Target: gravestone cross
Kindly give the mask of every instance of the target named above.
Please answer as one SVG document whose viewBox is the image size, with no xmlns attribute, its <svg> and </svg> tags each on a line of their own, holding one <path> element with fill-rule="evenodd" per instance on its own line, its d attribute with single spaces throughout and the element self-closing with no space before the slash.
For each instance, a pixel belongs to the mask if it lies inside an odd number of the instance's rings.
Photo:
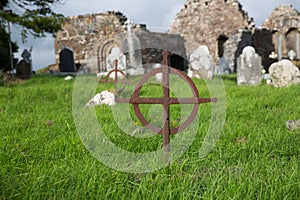
<svg viewBox="0 0 300 200">
<path fill-rule="evenodd" d="M 153 132 L 158 133 L 163 135 L 163 148 L 166 155 L 170 150 L 170 135 L 175 134 L 181 131 L 186 128 L 192 123 L 198 112 L 199 104 L 203 103 L 214 102 L 219 101 L 215 98 L 200 98 L 198 91 L 195 85 L 191 79 L 187 75 L 180 71 L 174 68 L 168 67 L 168 52 L 164 50 L 163 53 L 163 63 L 162 67 L 155 69 L 148 73 L 144 75 L 137 85 L 133 94 L 131 98 L 116 98 L 116 103 L 128 103 L 133 104 L 134 111 L 137 117 L 144 126 Z M 192 104 L 194 105 L 190 116 L 179 126 L 174 128 L 170 128 L 170 104 Z M 169 76 L 170 73 L 174 74 L 183 79 L 188 85 L 192 91 L 193 97 L 178 98 L 170 97 L 170 93 Z M 163 108 L 163 127 L 158 127 L 150 123 L 143 115 L 139 106 L 141 104 L 161 104 Z M 163 97 L 139 97 L 141 90 L 143 86 L 150 78 L 158 73 L 162 73 L 162 81 Z"/>
<path fill-rule="evenodd" d="M 114 72 L 114 77 L 113 82 L 117 83 L 118 81 L 118 73 L 120 73 L 123 78 L 126 79 L 126 74 L 122 71 L 118 69 L 118 62 L 120 62 L 116 59 L 115 61 L 114 59 L 114 67 L 115 65 L 114 69 L 110 70 L 107 74 L 104 80 L 104 81 L 99 80 L 99 82 L 109 82 L 109 79 L 112 73 L 113 74 Z"/>
<path fill-rule="evenodd" d="M 294 50 L 290 50 L 288 53 L 288 56 L 290 60 L 294 60 L 295 59 L 297 54 L 296 53 Z"/>
</svg>

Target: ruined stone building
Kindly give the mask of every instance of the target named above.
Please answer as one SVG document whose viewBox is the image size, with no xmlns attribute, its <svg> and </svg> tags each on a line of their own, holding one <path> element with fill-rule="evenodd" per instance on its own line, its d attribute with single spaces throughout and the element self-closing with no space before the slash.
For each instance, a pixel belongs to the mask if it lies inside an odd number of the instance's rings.
<svg viewBox="0 0 300 200">
<path fill-rule="evenodd" d="M 235 71 L 237 57 L 242 53 L 243 48 L 250 45 L 255 47 L 258 53 L 263 57 L 263 61 L 265 65 L 269 64 L 268 56 L 272 51 L 272 44 L 271 33 L 266 30 L 259 29 L 255 29 L 255 25 L 252 18 L 249 18 L 247 12 L 242 9 L 242 5 L 236 0 L 188 0 L 184 6 L 173 21 L 170 28 L 169 33 L 178 34 L 187 39 L 186 48 L 188 53 L 192 52 L 199 45 L 204 44 L 208 47 L 215 62 L 218 63 L 219 58 L 224 57 L 228 59 L 231 71 Z"/>
<path fill-rule="evenodd" d="M 76 63 L 84 64 L 91 68 L 91 72 L 95 73 L 105 71 L 109 66 L 107 65 L 113 65 L 113 60 L 109 60 L 111 54 L 116 52 L 121 55 L 114 55 L 120 57 L 125 56 L 126 66 L 137 65 L 131 67 L 137 67 L 143 65 L 154 63 L 160 63 L 162 60 L 162 50 L 167 49 L 171 52 L 170 57 L 170 62 L 175 67 L 181 70 L 186 70 L 187 66 L 186 61 L 186 54 L 184 46 L 184 39 L 178 35 L 162 33 L 154 33 L 147 30 L 146 25 L 140 24 L 131 24 L 125 16 L 119 12 L 110 11 L 104 13 L 87 15 L 83 16 L 78 16 L 67 18 L 62 31 L 58 32 L 55 41 L 56 64 L 59 62 L 59 52 L 66 47 L 73 50 Z M 130 60 L 130 54 L 134 54 L 134 60 Z"/>
<path fill-rule="evenodd" d="M 122 26 L 125 22 L 128 19 L 120 13 L 113 13 L 108 12 L 100 15 L 93 14 L 84 16 L 79 16 L 71 17 L 67 18 L 63 26 L 63 30 L 57 33 L 54 44 L 56 57 L 56 63 L 60 62 L 59 61 L 59 52 L 66 47 L 73 50 L 76 63 L 84 63 L 89 66 L 93 66 L 93 72 L 95 72 L 95 67 L 99 71 L 101 67 L 101 54 L 107 54 L 106 49 L 112 48 L 119 45 L 115 39 L 109 39 L 114 35 L 120 33 L 122 29 Z"/>
<path fill-rule="evenodd" d="M 59 52 L 65 47 L 72 49 L 74 53 L 75 63 L 86 64 L 94 73 L 104 71 L 108 68 L 110 55 L 114 52 L 119 52 L 125 59 L 126 66 L 135 67 L 131 65 L 145 65 L 153 63 L 160 63 L 162 59 L 161 53 L 162 49 L 167 49 L 170 53 L 170 65 L 181 70 L 186 70 L 189 56 L 194 51 L 201 45 L 206 45 L 215 63 L 218 64 L 220 58 L 224 58 L 228 59 L 231 71 L 236 71 L 236 65 L 238 56 L 242 53 L 243 48 L 247 46 L 253 46 L 258 54 L 262 57 L 262 64 L 267 69 L 273 61 L 281 57 L 286 57 L 290 50 L 297 52 L 297 58 L 299 58 L 299 40 L 300 18 L 299 12 L 294 9 L 290 6 L 282 6 L 276 7 L 262 27 L 256 28 L 252 18 L 249 17 L 247 12 L 243 10 L 242 5 L 236 0 L 188 0 L 172 22 L 168 32 L 166 33 L 158 33 L 149 31 L 145 25 L 141 24 L 134 24 L 129 22 L 126 16 L 119 12 L 109 12 L 94 14 L 76 16 L 67 18 L 62 31 L 60 31 L 55 39 L 55 46 L 56 62 L 58 65 L 59 59 Z M 279 55 L 270 58 L 272 52 Z M 134 62 L 131 57 L 135 57 Z"/>
<path fill-rule="evenodd" d="M 296 54 L 296 58 L 300 59 L 299 58 L 300 54 L 299 49 L 300 42 L 299 38 L 300 32 L 300 13 L 290 5 L 280 5 L 275 8 L 263 24 L 263 28 L 264 27 L 272 32 L 272 40 L 274 45 L 275 51 L 278 55 L 279 59 L 283 57 L 288 57 L 288 53 L 293 50 Z"/>
</svg>

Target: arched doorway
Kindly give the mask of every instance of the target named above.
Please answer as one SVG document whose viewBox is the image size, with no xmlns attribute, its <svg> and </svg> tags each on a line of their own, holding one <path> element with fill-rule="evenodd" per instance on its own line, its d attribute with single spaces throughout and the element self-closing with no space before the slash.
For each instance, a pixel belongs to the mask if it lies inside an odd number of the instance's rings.
<svg viewBox="0 0 300 200">
<path fill-rule="evenodd" d="M 109 39 L 105 41 L 99 46 L 97 54 L 98 66 L 98 73 L 107 71 L 107 64 L 106 62 L 108 58 L 108 56 L 112 54 L 112 50 L 117 51 L 117 49 L 121 50 L 121 44 L 118 40 L 114 39 Z"/>
<path fill-rule="evenodd" d="M 286 39 L 285 48 L 285 52 L 283 53 L 287 54 L 287 53 L 292 50 L 296 52 L 297 56 L 298 59 L 299 57 L 299 33 L 298 29 L 294 28 L 291 28 L 285 35 L 285 41 Z"/>
<path fill-rule="evenodd" d="M 218 48 L 217 46 L 218 49 L 218 57 L 220 58 L 224 56 L 224 46 L 225 42 L 229 39 L 228 38 L 226 35 L 222 34 L 221 36 L 220 34 L 218 38 L 217 39 Z"/>
</svg>

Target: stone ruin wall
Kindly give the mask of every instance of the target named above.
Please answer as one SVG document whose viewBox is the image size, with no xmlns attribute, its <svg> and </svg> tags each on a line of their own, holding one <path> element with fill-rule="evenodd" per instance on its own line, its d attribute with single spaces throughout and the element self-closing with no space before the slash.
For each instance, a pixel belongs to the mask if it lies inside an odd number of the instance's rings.
<svg viewBox="0 0 300 200">
<path fill-rule="evenodd" d="M 188 40 L 186 47 L 188 54 L 190 53 L 200 45 L 207 45 L 213 58 L 217 62 L 219 57 L 225 52 L 220 52 L 219 46 L 224 44 L 228 40 L 229 44 L 226 45 L 233 47 L 231 52 L 229 54 L 230 49 L 226 49 L 228 57 L 233 57 L 235 53 L 235 49 L 234 46 L 237 46 L 240 40 L 237 35 L 240 35 L 240 30 L 247 30 L 252 31 L 255 25 L 254 24 L 253 19 L 249 18 L 247 13 L 242 8 L 241 4 L 235 0 L 188 0 L 188 1 L 177 15 L 175 20 L 173 21 L 168 33 L 179 34 Z M 219 44 L 217 43 L 219 38 Z"/>
<path fill-rule="evenodd" d="M 300 58 L 300 54 L 299 50 L 300 46 L 300 13 L 290 5 L 281 5 L 276 7 L 271 13 L 262 26 L 267 29 L 271 31 L 273 35 L 273 42 L 275 49 L 275 53 L 278 53 L 278 40 L 280 40 L 281 46 L 282 57 L 288 57 L 288 53 L 291 49 L 296 52 L 298 51 L 297 56 L 298 60 Z"/>
<path fill-rule="evenodd" d="M 58 33 L 55 39 L 55 47 L 56 63 L 59 63 L 59 53 L 64 47 L 68 47 L 73 50 L 75 62 L 83 64 L 84 63 L 92 69 L 92 73 L 98 71 L 99 65 L 99 57 L 102 57 L 99 53 L 99 48 L 105 44 L 111 48 L 120 45 L 116 39 L 110 39 L 118 36 L 123 32 L 123 26 L 127 19 L 122 13 L 118 12 L 106 12 L 106 13 L 86 15 L 84 16 L 80 15 L 80 16 L 71 17 L 67 18 L 65 23 L 63 26 L 63 30 Z"/>
<path fill-rule="evenodd" d="M 106 70 L 106 58 L 110 53 L 113 47 L 118 47 L 128 59 L 128 54 L 129 50 L 127 38 L 127 28 L 125 24 L 127 19 L 121 12 L 111 12 L 81 16 L 71 17 L 67 18 L 62 31 L 59 31 L 55 39 L 55 52 L 57 66 L 59 62 L 59 52 L 65 47 L 72 49 L 74 53 L 74 58 L 76 63 L 85 64 L 90 67 L 92 73 L 96 73 Z M 135 55 L 141 55 L 142 64 L 151 63 L 161 63 L 162 59 L 161 51 L 166 48 L 172 55 L 178 55 L 185 59 L 186 59 L 186 54 L 184 46 L 184 39 L 178 35 L 161 33 L 155 33 L 148 30 L 145 25 L 137 24 L 132 24 L 132 32 L 135 42 L 134 48 L 141 52 L 141 53 Z"/>
<path fill-rule="evenodd" d="M 139 40 L 140 44 L 140 49 L 142 50 L 143 62 L 144 65 L 149 64 L 158 63 L 162 63 L 163 58 L 162 53 L 163 50 L 167 50 L 169 53 L 169 62 L 172 67 L 179 69 L 183 71 L 187 70 L 188 66 L 187 65 L 187 57 L 185 47 L 185 42 L 184 38 L 178 35 L 172 34 L 158 33 L 149 31 L 146 29 L 138 29 L 133 32 Z M 172 62 L 173 58 L 180 58 L 178 62 Z"/>
<path fill-rule="evenodd" d="M 258 54 L 262 57 L 262 64 L 266 71 L 268 68 L 274 61 L 271 61 L 273 60 L 269 58 L 269 56 L 274 50 L 274 46 L 272 42 L 272 34 L 269 30 L 261 28 L 259 28 L 251 31 L 247 30 L 239 30 L 238 33 L 229 36 L 228 40 L 225 42 L 224 47 L 224 57 L 228 58 L 230 62 L 229 61 L 229 66 L 232 71 L 236 71 L 238 57 L 242 54 L 243 49 L 247 46 L 253 46 Z"/>
<path fill-rule="evenodd" d="M 228 58 L 229 60 L 229 67 L 232 72 L 236 71 L 237 61 L 238 56 L 242 53 L 243 48 L 249 45 L 251 45 L 252 39 L 251 31 L 243 30 L 239 30 L 238 32 L 232 35 L 229 35 L 229 36 L 224 45 L 224 57 Z M 218 58 L 215 58 L 215 62 L 218 62 Z"/>
<path fill-rule="evenodd" d="M 297 51 L 296 45 L 297 41 L 300 47 L 300 38 L 299 34 L 300 24 L 299 12 L 288 5 L 280 6 L 276 7 L 262 27 L 256 29 L 253 21 L 243 9 L 241 4 L 236 0 L 188 0 L 184 6 L 173 21 L 167 34 L 165 33 L 154 33 L 146 29 L 145 25 L 133 24 L 133 30 L 140 43 L 142 51 L 142 63 L 159 63 L 161 59 L 161 53 L 160 48 L 164 48 L 177 54 L 188 60 L 188 55 L 201 45 L 207 45 L 217 65 L 219 56 L 228 57 L 231 71 L 236 71 L 236 59 L 241 53 L 244 47 L 251 45 L 262 58 L 262 63 L 266 70 L 278 58 L 270 59 L 269 56 L 272 52 L 278 53 L 278 47 L 277 40 L 280 36 L 283 56 L 286 57 L 289 50 Z M 92 68 L 92 72 L 98 72 L 105 68 L 105 57 L 109 54 L 111 49 L 116 46 L 122 48 L 126 34 L 126 28 L 124 25 L 128 18 L 121 13 L 113 11 L 103 13 L 72 17 L 67 19 L 62 31 L 60 31 L 55 39 L 55 46 L 56 62 L 58 65 L 59 59 L 59 51 L 65 47 L 71 48 L 74 52 L 75 62 L 80 63 L 85 63 L 88 67 Z"/>
<path fill-rule="evenodd" d="M 272 33 L 270 30 L 263 28 L 257 28 L 252 34 L 252 41 L 251 46 L 253 46 L 254 47 L 256 52 L 262 59 L 262 64 L 265 70 L 268 72 L 268 69 L 271 64 L 277 61 L 278 60 L 270 58 L 270 55 L 275 51 L 274 46 L 272 39 Z M 239 55 L 242 53 L 240 52 L 239 51 L 237 55 Z"/>
</svg>

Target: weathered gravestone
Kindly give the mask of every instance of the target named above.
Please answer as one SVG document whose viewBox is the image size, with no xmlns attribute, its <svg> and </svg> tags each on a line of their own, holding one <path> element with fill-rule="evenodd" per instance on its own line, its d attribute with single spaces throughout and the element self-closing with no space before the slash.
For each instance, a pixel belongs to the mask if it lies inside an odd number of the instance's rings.
<svg viewBox="0 0 300 200">
<path fill-rule="evenodd" d="M 28 63 L 24 60 L 22 60 L 17 64 L 16 69 L 16 74 L 19 78 L 24 79 L 29 79 L 31 77 L 32 71 L 31 63 Z"/>
<path fill-rule="evenodd" d="M 65 47 L 64 49 L 60 51 L 59 56 L 59 68 L 60 72 L 75 72 L 75 68 L 74 55 L 72 50 L 68 48 Z"/>
<path fill-rule="evenodd" d="M 207 79 L 212 79 L 213 77 L 214 68 L 215 64 L 210 54 L 208 47 L 204 45 L 201 45 L 200 47 L 190 54 L 190 56 L 189 63 L 190 61 L 189 76 L 191 77 Z"/>
<path fill-rule="evenodd" d="M 110 54 L 107 56 L 106 61 L 106 67 L 105 71 L 101 72 L 98 73 L 97 76 L 99 79 L 108 75 L 109 73 L 109 78 L 115 78 L 116 82 L 117 81 L 116 78 L 121 78 L 124 77 L 126 65 L 126 59 L 125 55 L 121 52 L 119 47 L 113 47 L 111 50 Z M 116 74 L 118 76 L 116 77 L 115 77 L 115 73 L 111 73 L 113 71 L 111 70 L 118 71 L 120 72 Z"/>
<path fill-rule="evenodd" d="M 263 68 L 261 62 L 261 58 L 257 53 L 256 55 L 255 50 L 252 46 L 248 46 L 243 49 L 243 53 L 239 56 L 237 64 L 237 84 L 240 85 L 253 85 L 253 86 L 261 84 L 263 76 L 262 75 L 262 70 Z"/>
<path fill-rule="evenodd" d="M 114 47 L 113 49 L 112 47 L 111 53 L 107 56 L 106 61 L 106 71 L 109 71 L 115 69 L 115 60 L 118 60 L 118 69 L 121 70 L 125 70 L 126 60 L 126 59 L 125 55 L 121 53 L 120 48 L 116 47 Z"/>
<path fill-rule="evenodd" d="M 230 73 L 229 62 L 228 58 L 224 57 L 220 57 L 219 59 L 219 63 L 215 68 L 215 74 L 228 74 Z"/>
<path fill-rule="evenodd" d="M 298 68 L 290 61 L 286 59 L 284 59 L 279 62 L 275 63 L 272 64 L 269 69 L 270 77 L 272 81 L 272 85 L 276 87 L 285 87 L 289 86 L 293 84 L 300 84 L 300 73 Z"/>
</svg>

